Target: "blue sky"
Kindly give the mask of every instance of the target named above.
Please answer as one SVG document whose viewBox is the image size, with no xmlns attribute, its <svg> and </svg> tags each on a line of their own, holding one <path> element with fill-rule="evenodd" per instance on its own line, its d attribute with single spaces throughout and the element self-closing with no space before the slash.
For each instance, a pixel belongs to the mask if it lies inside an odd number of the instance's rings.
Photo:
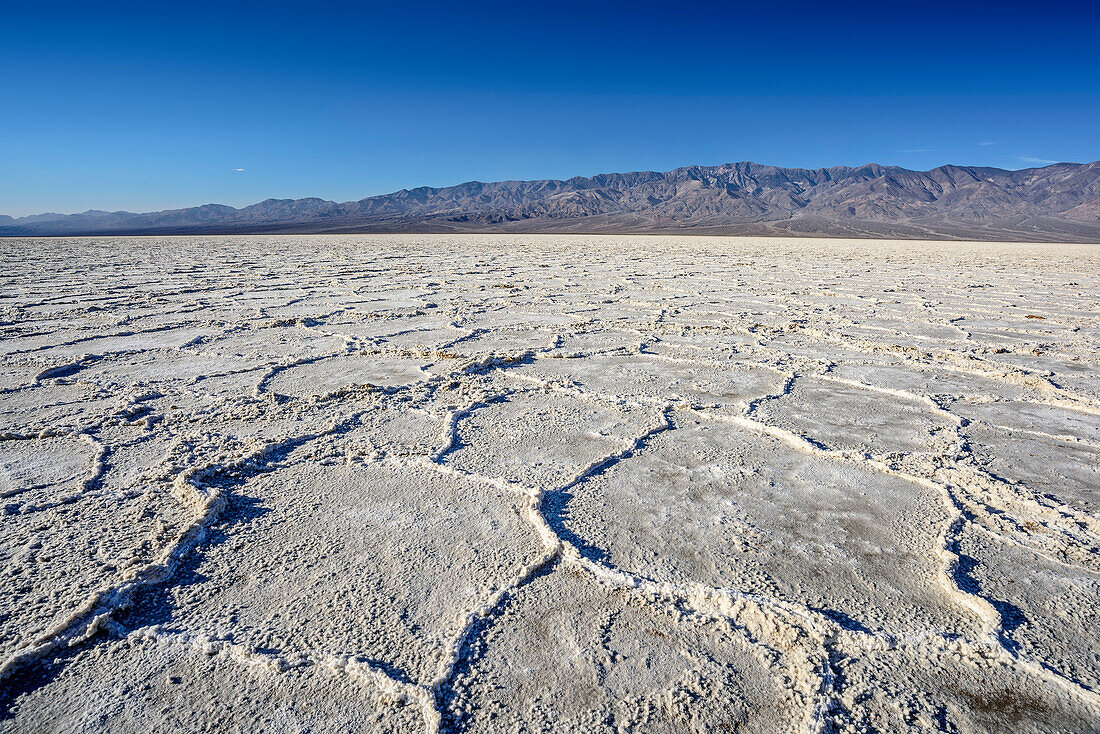
<svg viewBox="0 0 1100 734">
<path fill-rule="evenodd" d="M 419 185 L 447 185 L 473 179 L 550 178 L 745 160 L 804 167 L 875 162 L 924 169 L 947 163 L 1021 168 L 1048 162 L 1100 160 L 1100 12 L 1093 3 L 648 3 L 313 3 L 199 3 L 179 4 L 18 3 L 6 6 L 0 29 L 0 212 L 14 215 L 95 208 L 139 211 L 217 202 L 242 205 L 270 197 L 318 196 L 342 201 Z"/>
</svg>

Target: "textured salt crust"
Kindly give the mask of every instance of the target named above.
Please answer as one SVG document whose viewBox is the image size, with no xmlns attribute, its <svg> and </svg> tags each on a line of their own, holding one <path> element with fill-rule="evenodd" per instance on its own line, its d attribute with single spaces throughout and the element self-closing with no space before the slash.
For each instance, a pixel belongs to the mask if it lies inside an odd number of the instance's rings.
<svg viewBox="0 0 1100 734">
<path fill-rule="evenodd" d="M 1100 338 L 1100 247 L 684 238 L 405 236 L 5 240 L 0 245 L 0 716 L 5 731 L 109 730 L 512 731 L 1100 731 L 1100 653 L 1093 622 L 1100 612 Z"/>
</svg>

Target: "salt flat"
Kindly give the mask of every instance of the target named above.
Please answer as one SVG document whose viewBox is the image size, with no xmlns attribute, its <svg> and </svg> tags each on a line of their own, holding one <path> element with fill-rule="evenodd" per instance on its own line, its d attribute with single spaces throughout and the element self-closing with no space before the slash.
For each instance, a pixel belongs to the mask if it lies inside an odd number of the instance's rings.
<svg viewBox="0 0 1100 734">
<path fill-rule="evenodd" d="M 0 241 L 0 724 L 8 732 L 288 731 L 473 732 L 1100 731 L 1100 258 L 1100 246 L 773 239 L 561 236 L 251 236 Z"/>
</svg>

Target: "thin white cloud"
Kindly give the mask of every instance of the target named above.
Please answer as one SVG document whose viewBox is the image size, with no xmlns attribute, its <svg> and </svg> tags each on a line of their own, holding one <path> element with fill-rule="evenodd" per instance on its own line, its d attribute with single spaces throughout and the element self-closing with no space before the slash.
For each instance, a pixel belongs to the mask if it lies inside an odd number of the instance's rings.
<svg viewBox="0 0 1100 734">
<path fill-rule="evenodd" d="M 235 167 L 234 172 L 244 172 L 244 169 L 242 168 L 236 168 Z"/>
<path fill-rule="evenodd" d="M 900 153 L 917 153 L 938 152 L 942 152 L 942 149 L 931 149 L 922 148 L 918 149 L 904 149 L 894 151 Z"/>
<path fill-rule="evenodd" d="M 983 142 L 976 143 L 978 144 L 976 145 L 984 147 L 996 145 L 998 143 L 995 141 L 987 141 Z"/>
<path fill-rule="evenodd" d="M 1053 164 L 1058 163 L 1061 161 L 1046 159 L 1044 159 L 1031 156 L 1017 156 L 1018 159 L 1022 161 L 1027 163 L 1040 164 Z"/>
</svg>

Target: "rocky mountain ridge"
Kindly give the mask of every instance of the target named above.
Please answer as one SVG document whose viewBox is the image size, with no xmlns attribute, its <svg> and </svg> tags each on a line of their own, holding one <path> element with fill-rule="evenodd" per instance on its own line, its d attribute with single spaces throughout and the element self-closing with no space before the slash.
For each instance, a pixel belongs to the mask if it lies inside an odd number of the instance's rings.
<svg viewBox="0 0 1100 734">
<path fill-rule="evenodd" d="M 47 214 L 18 218 L 0 216 L 0 236 L 52 235 L 379 232 L 673 232 L 711 234 L 860 236 L 1008 240 L 1100 241 L 1100 162 L 1059 164 L 1022 170 L 946 165 L 925 172 L 874 164 L 813 169 L 784 168 L 744 162 L 714 166 L 690 166 L 663 173 L 650 171 L 604 174 L 560 180 L 470 182 L 443 188 L 422 187 L 341 203 L 315 198 L 266 200 L 240 209 L 218 204 L 146 213 L 91 211 L 71 215 Z"/>
</svg>

